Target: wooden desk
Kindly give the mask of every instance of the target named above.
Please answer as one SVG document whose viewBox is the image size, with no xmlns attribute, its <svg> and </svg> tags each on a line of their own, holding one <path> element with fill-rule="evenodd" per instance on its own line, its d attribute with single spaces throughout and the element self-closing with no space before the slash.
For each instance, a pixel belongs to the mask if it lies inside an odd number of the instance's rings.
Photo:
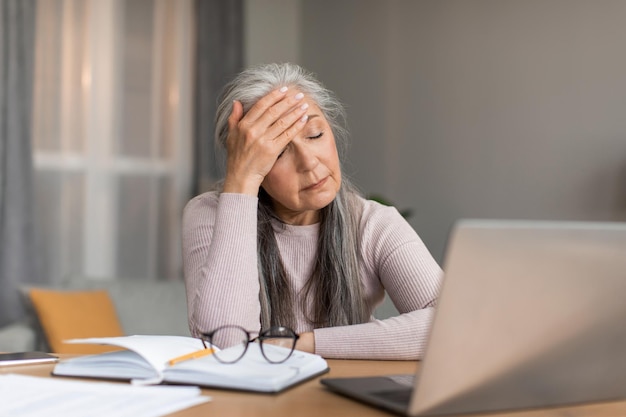
<svg viewBox="0 0 626 417">
<path fill-rule="evenodd" d="M 246 393 L 209 389 L 204 389 L 203 393 L 214 398 L 211 402 L 173 414 L 177 417 L 237 416 L 313 416 L 317 417 L 350 416 L 391 416 L 391 414 L 343 397 L 328 391 L 319 382 L 319 377 L 284 392 L 274 395 Z M 485 414 L 489 417 L 588 417 L 611 417 L 626 416 L 626 401 L 622 401 L 538 410 L 491 414 Z M 359 376 L 410 373 L 414 373 L 419 363 L 399 361 L 366 361 L 328 360 L 331 371 L 321 377 Z M 49 376 L 53 366 L 48 364 L 0 368 L 0 374 L 13 373 L 37 376 Z"/>
</svg>

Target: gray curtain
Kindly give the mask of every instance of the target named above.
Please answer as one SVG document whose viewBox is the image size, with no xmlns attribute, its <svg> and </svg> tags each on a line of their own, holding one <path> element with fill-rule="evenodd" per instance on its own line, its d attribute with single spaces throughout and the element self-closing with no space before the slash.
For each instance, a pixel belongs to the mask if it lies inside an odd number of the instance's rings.
<svg viewBox="0 0 626 417">
<path fill-rule="evenodd" d="M 194 182 L 192 191 L 194 195 L 204 191 L 207 185 L 224 175 L 214 151 L 214 118 L 217 105 L 218 95 L 225 83 L 243 69 L 243 0 L 195 0 L 196 54 L 194 112 Z"/>
<path fill-rule="evenodd" d="M 23 314 L 17 290 L 22 283 L 39 281 L 35 249 L 33 205 L 33 178 L 31 148 L 31 119 L 35 17 L 36 0 L 0 0 L 0 326 L 19 318 Z"/>
</svg>

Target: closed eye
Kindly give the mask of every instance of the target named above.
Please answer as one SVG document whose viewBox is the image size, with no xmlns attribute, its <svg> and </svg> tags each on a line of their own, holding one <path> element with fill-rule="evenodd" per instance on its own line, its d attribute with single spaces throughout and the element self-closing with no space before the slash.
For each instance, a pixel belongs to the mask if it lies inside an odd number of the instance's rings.
<svg viewBox="0 0 626 417">
<path fill-rule="evenodd" d="M 317 139 L 321 137 L 324 133 L 323 131 L 318 134 L 319 135 L 313 136 L 309 136 L 308 139 Z"/>
</svg>

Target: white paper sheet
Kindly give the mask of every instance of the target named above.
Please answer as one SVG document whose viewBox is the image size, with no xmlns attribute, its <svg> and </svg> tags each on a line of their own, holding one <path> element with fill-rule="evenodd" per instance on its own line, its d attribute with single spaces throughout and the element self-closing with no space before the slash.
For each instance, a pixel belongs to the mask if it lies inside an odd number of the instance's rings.
<svg viewBox="0 0 626 417">
<path fill-rule="evenodd" d="M 197 387 L 167 386 L 142 387 L 125 384 L 102 383 L 45 378 L 12 374 L 0 375 L 0 417 L 25 417 L 55 416 L 74 417 L 155 417 L 162 416 L 209 401 L 211 397 L 203 396 Z"/>
</svg>

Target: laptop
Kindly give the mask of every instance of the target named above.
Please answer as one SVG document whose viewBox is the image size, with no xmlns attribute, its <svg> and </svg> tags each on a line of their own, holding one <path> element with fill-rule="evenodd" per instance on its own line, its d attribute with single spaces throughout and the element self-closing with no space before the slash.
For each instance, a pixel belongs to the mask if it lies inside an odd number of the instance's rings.
<svg viewBox="0 0 626 417">
<path fill-rule="evenodd" d="M 431 416 L 526 409 L 622 399 L 626 399 L 626 223 L 549 222 L 543 221 L 461 220 L 455 224 L 449 237 L 443 268 L 445 276 L 425 355 L 416 375 L 399 375 L 351 378 L 325 378 L 320 382 L 332 391 L 401 415 L 416 416 Z"/>
</svg>

